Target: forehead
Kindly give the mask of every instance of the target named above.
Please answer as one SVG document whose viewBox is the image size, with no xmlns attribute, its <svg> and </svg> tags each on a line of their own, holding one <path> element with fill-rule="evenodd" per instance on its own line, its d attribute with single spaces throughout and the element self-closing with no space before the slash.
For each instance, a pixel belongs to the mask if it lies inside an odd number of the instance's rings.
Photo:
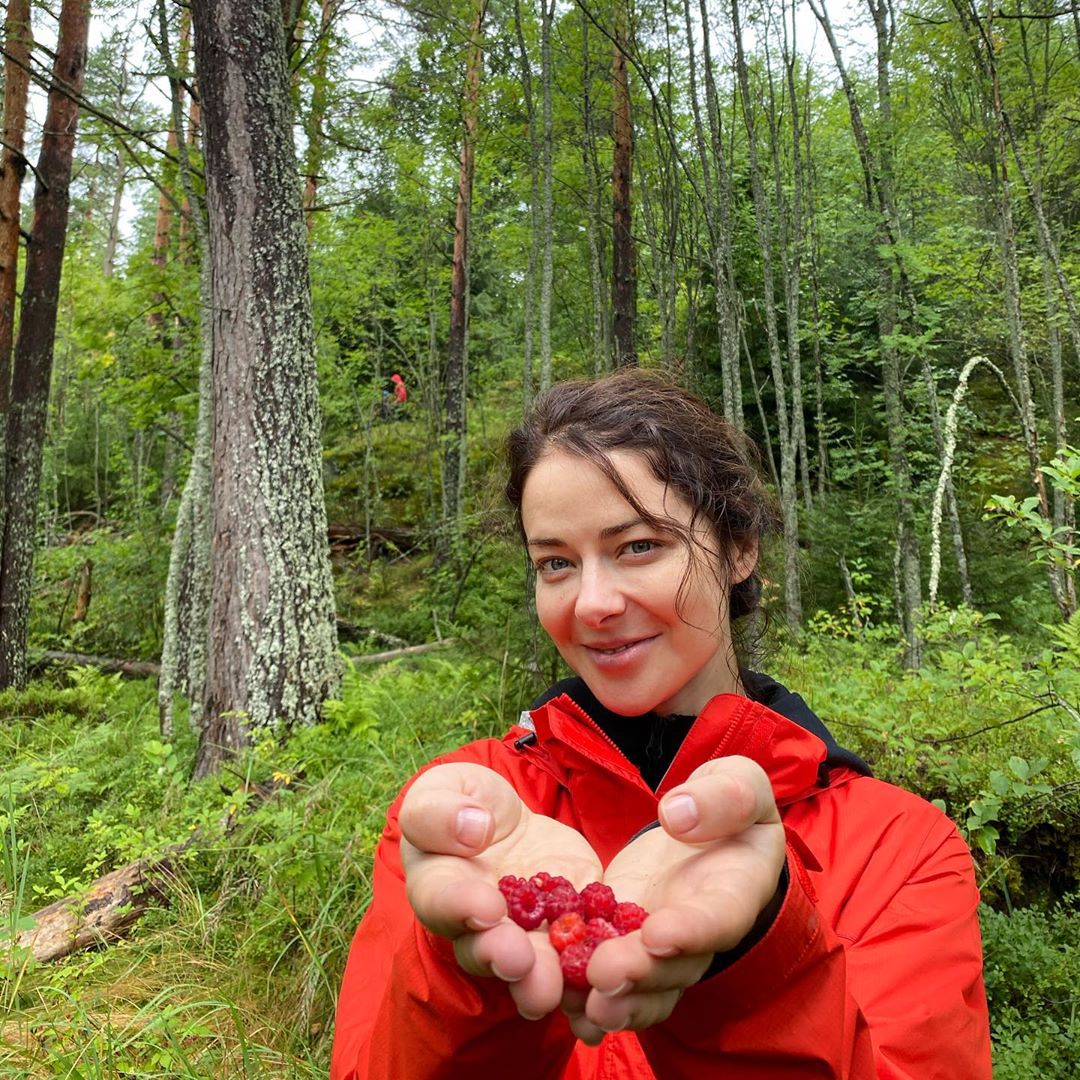
<svg viewBox="0 0 1080 1080">
<path fill-rule="evenodd" d="M 602 518 L 636 512 L 603 469 L 591 460 L 556 446 L 545 452 L 530 472 L 523 489 L 521 511 L 526 531 L 530 530 L 530 520 L 571 517 L 575 519 Z M 627 489 L 646 512 L 657 516 L 685 520 L 690 514 L 690 507 L 677 493 L 655 477 L 646 458 L 635 451 L 617 450 L 608 454 L 608 460 Z"/>
</svg>

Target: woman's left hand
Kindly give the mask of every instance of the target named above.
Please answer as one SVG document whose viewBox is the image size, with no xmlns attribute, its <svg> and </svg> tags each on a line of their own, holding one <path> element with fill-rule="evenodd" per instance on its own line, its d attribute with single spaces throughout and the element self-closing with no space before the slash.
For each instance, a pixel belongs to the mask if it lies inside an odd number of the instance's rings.
<svg viewBox="0 0 1080 1080">
<path fill-rule="evenodd" d="M 758 764 L 742 756 L 709 761 L 695 770 L 686 782 L 666 795 L 660 804 L 660 827 L 641 835 L 611 861 L 603 877 L 619 899 L 638 903 L 651 913 L 640 931 L 601 943 L 589 964 L 588 977 L 594 988 L 587 994 L 566 990 L 563 1003 L 576 1036 L 595 1046 L 607 1031 L 643 1029 L 667 1019 L 685 989 L 700 980 L 716 954 L 733 950 L 754 928 L 759 919 L 770 916 L 785 858 L 785 836 L 768 777 Z"/>
</svg>

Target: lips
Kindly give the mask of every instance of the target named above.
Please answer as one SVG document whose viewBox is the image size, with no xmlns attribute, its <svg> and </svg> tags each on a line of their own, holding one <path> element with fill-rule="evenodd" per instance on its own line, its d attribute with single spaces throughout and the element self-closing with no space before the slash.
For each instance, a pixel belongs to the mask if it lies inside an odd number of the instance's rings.
<svg viewBox="0 0 1080 1080">
<path fill-rule="evenodd" d="M 604 656 L 616 656 L 626 652 L 638 645 L 651 641 L 656 635 L 633 639 L 626 639 L 608 642 L 581 643 L 586 649 Z"/>
</svg>

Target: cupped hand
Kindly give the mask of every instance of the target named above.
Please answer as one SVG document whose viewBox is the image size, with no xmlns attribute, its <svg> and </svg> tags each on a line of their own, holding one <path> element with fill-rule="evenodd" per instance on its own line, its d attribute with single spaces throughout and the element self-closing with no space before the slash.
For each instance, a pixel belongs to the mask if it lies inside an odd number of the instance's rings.
<svg viewBox="0 0 1080 1080">
<path fill-rule="evenodd" d="M 590 962 L 587 975 L 594 989 L 586 995 L 568 991 L 562 1003 L 576 1035 L 594 1046 L 607 1031 L 642 1029 L 667 1019 L 685 989 L 700 980 L 716 954 L 733 950 L 771 910 L 785 858 L 785 835 L 767 775 L 756 763 L 744 757 L 729 757 L 705 763 L 660 802 L 660 827 L 643 834 L 612 859 L 603 878 L 620 900 L 636 902 L 651 913 L 640 931 L 601 943 Z"/>
<path fill-rule="evenodd" d="M 558 957 L 544 930 L 527 932 L 507 918 L 506 903 L 496 883 L 506 874 L 528 877 L 540 869 L 567 877 L 578 889 L 601 876 L 601 862 L 582 835 L 566 825 L 530 811 L 507 780 L 495 771 L 474 763 L 454 763 L 435 766 L 417 778 L 404 797 L 400 813 L 402 858 L 409 901 L 421 923 L 433 932 L 452 940 L 459 964 L 473 975 L 500 977 L 510 984 L 510 991 L 522 1015 L 535 1019 L 557 1009 L 564 992 Z"/>
</svg>

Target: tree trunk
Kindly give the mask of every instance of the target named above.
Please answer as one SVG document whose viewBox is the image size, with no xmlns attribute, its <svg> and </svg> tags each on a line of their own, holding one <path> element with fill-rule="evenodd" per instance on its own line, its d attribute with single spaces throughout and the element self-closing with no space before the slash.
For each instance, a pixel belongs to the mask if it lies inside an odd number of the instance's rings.
<svg viewBox="0 0 1080 1080">
<path fill-rule="evenodd" d="M 325 150 L 325 138 L 323 129 L 328 107 L 327 80 L 328 64 L 331 53 L 331 27 L 342 0 L 321 0 L 318 34 L 313 50 L 312 65 L 312 92 L 310 108 L 304 122 L 306 141 L 303 200 L 305 223 L 309 231 L 314 223 L 314 215 Z"/>
<path fill-rule="evenodd" d="M 532 74 L 522 20 L 520 0 L 514 0 L 515 29 L 518 43 L 522 90 L 526 111 L 529 142 L 530 192 L 529 209 L 529 241 L 523 293 L 523 391 L 522 398 L 523 412 L 527 413 L 531 406 L 534 394 L 534 379 L 533 362 L 537 249 L 539 240 L 538 209 L 540 198 L 540 155 L 532 83 Z"/>
<path fill-rule="evenodd" d="M 464 122 L 457 193 L 451 281 L 451 298 L 445 386 L 445 425 L 443 443 L 442 507 L 443 540 L 440 546 L 445 557 L 451 536 L 458 533 L 463 512 L 467 439 L 467 393 L 468 383 L 467 348 L 469 293 L 469 236 L 483 52 L 481 36 L 488 0 L 473 0 L 473 13 L 466 62 L 462 109 Z"/>
<path fill-rule="evenodd" d="M 11 375 L 11 357 L 14 340 L 20 243 L 21 203 L 20 193 L 27 165 L 23 152 L 24 148 L 32 35 L 29 0 L 9 0 L 4 31 L 6 58 L 4 70 L 3 143 L 0 147 L 0 493 L 5 486 L 7 431 Z M 0 501 L 0 540 L 4 533 L 7 504 Z"/>
<path fill-rule="evenodd" d="M 7 509 L 0 547 L 0 688 L 23 685 L 26 675 L 26 651 L 35 526 L 52 366 L 61 271 L 66 237 L 70 182 L 79 108 L 71 95 L 81 94 L 85 71 L 90 10 L 89 0 L 64 0 L 60 16 L 58 41 L 37 169 L 33 221 L 29 239 L 18 334 L 15 349 L 8 417 L 3 501 Z"/>
<path fill-rule="evenodd" d="M 586 232 L 589 255 L 590 290 L 592 303 L 592 328 L 593 374 L 599 376 L 606 367 L 610 351 L 608 344 L 608 324 L 603 286 L 603 270 L 601 249 L 600 200 L 597 158 L 592 128 L 594 115 L 592 104 L 592 67 L 589 54 L 589 15 L 583 6 L 581 13 L 583 86 L 583 122 L 582 158 L 586 181 Z"/>
<path fill-rule="evenodd" d="M 542 120 L 542 194 L 540 227 L 542 243 L 540 303 L 539 311 L 540 365 L 540 391 L 545 391 L 550 387 L 552 379 L 551 313 L 552 307 L 554 227 L 553 184 L 553 163 L 552 70 L 551 35 L 555 11 L 555 0 L 541 0 Z"/>
<path fill-rule="evenodd" d="M 612 59 L 612 126 L 613 148 L 612 192 L 613 208 L 612 261 L 613 334 L 614 360 L 617 367 L 636 366 L 638 361 L 635 344 L 636 298 L 636 271 L 632 224 L 631 198 L 633 141 L 627 55 L 629 32 L 628 0 L 616 0 Z"/>
<path fill-rule="evenodd" d="M 248 742 L 251 729 L 282 731 L 314 722 L 337 681 L 335 616 L 322 479 L 321 432 L 306 239 L 294 146 L 285 36 L 277 0 L 195 0 L 192 9 L 196 61 L 202 102 L 211 279 L 214 389 L 211 518 L 211 580 L 207 684 L 195 773 L 203 776 Z"/>
<path fill-rule="evenodd" d="M 743 46 L 738 0 L 732 0 L 731 5 L 737 76 L 747 137 L 754 216 L 762 263 L 762 287 L 766 332 L 774 389 L 780 460 L 780 496 L 784 535 L 784 577 L 785 611 L 788 627 L 798 633 L 802 623 L 798 515 L 796 481 L 796 447 L 787 399 L 786 379 L 780 346 L 773 286 L 773 243 L 770 211 L 765 192 L 757 150 L 757 142 L 747 63 Z"/>
</svg>

